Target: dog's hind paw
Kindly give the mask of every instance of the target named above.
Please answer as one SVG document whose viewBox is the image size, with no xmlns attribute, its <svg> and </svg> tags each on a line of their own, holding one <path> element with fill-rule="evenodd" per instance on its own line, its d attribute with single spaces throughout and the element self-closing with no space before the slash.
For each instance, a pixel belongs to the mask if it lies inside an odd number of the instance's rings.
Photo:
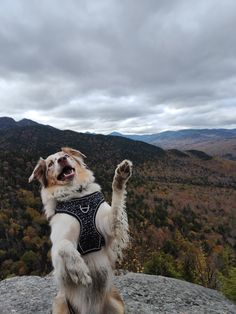
<svg viewBox="0 0 236 314">
<path fill-rule="evenodd" d="M 132 174 L 132 162 L 128 160 L 123 160 L 117 167 L 115 171 L 115 175 L 113 181 L 113 187 L 118 189 L 122 189 L 125 185 L 125 184 L 128 180 Z"/>
</svg>

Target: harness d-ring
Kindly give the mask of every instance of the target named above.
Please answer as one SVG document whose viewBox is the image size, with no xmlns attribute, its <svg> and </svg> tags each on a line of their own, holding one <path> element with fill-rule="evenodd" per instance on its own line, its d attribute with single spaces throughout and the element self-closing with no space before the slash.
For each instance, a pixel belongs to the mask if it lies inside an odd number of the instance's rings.
<svg viewBox="0 0 236 314">
<path fill-rule="evenodd" d="M 88 212 L 90 208 L 89 204 L 87 207 L 83 207 L 80 205 L 80 210 L 84 213 L 88 213 Z M 85 210 L 83 209 L 85 208 Z"/>
</svg>

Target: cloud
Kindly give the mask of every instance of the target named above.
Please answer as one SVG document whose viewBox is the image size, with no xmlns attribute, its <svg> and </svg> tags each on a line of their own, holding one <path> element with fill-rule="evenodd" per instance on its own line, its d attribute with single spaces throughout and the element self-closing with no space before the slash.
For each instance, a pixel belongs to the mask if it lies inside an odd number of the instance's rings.
<svg viewBox="0 0 236 314">
<path fill-rule="evenodd" d="M 236 79 L 236 38 L 233 33 L 236 26 L 236 3 L 232 0 L 203 0 L 196 2 L 185 0 L 176 1 L 132 0 L 123 1 L 105 0 L 97 2 L 87 0 L 49 1 L 29 1 L 20 0 L 15 3 L 8 0 L 2 0 L 0 6 L 0 115 L 10 115 L 17 119 L 27 117 L 62 128 L 72 128 L 79 131 L 109 132 L 113 130 L 142 133 L 153 132 L 169 129 L 199 127 L 236 127 L 236 92 L 234 87 Z"/>
</svg>

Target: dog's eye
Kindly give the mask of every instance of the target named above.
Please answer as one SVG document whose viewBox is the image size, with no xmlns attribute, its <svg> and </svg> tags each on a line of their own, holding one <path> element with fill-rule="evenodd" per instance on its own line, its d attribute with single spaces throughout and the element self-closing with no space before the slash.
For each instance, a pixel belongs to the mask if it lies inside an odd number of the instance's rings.
<svg viewBox="0 0 236 314">
<path fill-rule="evenodd" d="M 48 165 L 49 169 L 54 163 L 53 160 L 52 162 L 51 160 Z"/>
</svg>

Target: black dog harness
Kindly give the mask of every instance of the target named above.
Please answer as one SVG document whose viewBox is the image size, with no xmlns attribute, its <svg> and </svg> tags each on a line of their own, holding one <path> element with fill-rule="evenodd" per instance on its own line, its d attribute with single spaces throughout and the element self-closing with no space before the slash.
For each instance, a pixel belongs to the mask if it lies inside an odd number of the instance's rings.
<svg viewBox="0 0 236 314">
<path fill-rule="evenodd" d="M 97 229 L 95 219 L 96 219 L 96 215 L 100 205 L 105 201 L 102 193 L 98 191 L 80 198 L 73 199 L 68 201 L 58 202 L 55 213 L 65 213 L 70 215 L 74 217 L 79 221 L 80 225 L 80 233 L 78 241 L 78 245 L 77 249 L 82 256 L 88 253 L 93 252 L 100 250 L 102 246 L 105 246 L 105 240 L 103 236 L 99 232 Z"/>
</svg>

